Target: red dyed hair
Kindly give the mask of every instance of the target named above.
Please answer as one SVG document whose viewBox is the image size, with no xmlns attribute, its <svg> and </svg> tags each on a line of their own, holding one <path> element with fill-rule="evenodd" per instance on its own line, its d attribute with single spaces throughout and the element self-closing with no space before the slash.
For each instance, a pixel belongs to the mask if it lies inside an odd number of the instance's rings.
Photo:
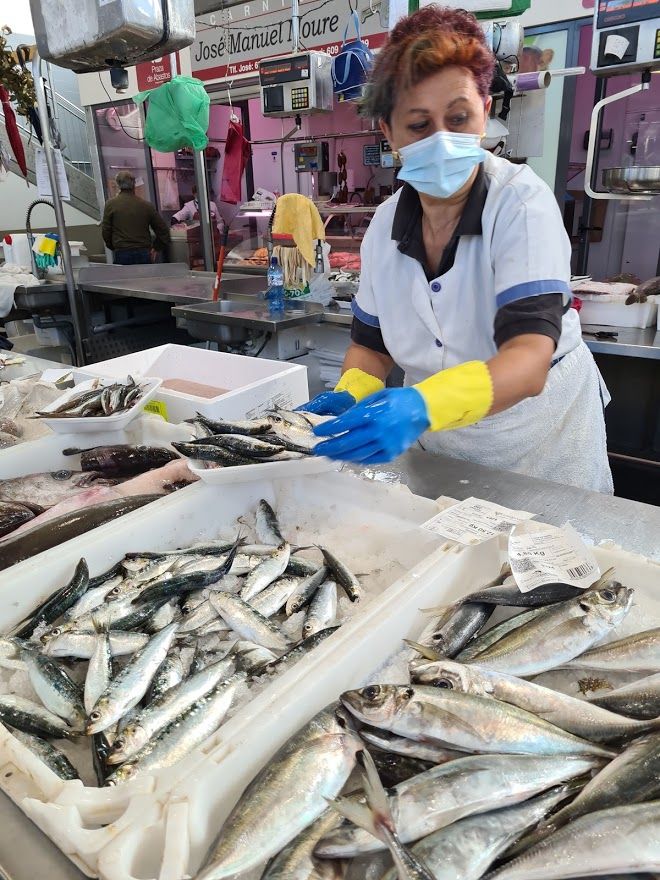
<svg viewBox="0 0 660 880">
<path fill-rule="evenodd" d="M 483 31 L 475 17 L 462 10 L 446 8 L 434 4 L 425 7 L 399 21 L 392 31 L 387 42 L 377 56 L 362 103 L 362 114 L 389 122 L 398 92 L 415 85 L 449 65 L 455 65 L 468 69 L 473 75 L 477 89 L 484 100 L 488 96 L 495 65 L 494 56 L 487 45 Z"/>
</svg>

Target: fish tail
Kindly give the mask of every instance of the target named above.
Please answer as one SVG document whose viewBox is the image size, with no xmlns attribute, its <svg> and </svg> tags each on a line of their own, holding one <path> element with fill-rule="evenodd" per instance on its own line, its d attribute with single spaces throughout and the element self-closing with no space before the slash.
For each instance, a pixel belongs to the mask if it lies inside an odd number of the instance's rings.
<svg viewBox="0 0 660 880">
<path fill-rule="evenodd" d="M 374 762 L 368 751 L 364 750 L 357 753 L 357 759 L 361 764 L 365 772 L 364 780 L 367 803 L 363 804 L 341 797 L 329 802 L 330 806 L 357 826 L 362 828 L 378 839 L 387 844 L 395 830 L 387 795 L 384 789 Z"/>
<path fill-rule="evenodd" d="M 445 655 L 428 646 L 423 645 L 413 640 L 406 639 L 402 639 L 408 646 L 412 648 L 428 660 L 433 661 L 443 660 L 446 659 Z"/>
</svg>

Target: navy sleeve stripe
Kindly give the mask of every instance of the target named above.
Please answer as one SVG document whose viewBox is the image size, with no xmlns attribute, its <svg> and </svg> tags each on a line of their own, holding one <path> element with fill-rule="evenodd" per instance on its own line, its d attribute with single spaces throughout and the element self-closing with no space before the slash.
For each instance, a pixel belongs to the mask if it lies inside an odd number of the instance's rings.
<svg viewBox="0 0 660 880">
<path fill-rule="evenodd" d="M 558 293 L 567 296 L 572 299 L 572 293 L 570 287 L 565 281 L 556 279 L 544 279 L 546 280 L 530 281 L 515 285 L 501 292 L 496 295 L 496 304 L 498 308 L 528 297 L 551 293 Z"/>
<path fill-rule="evenodd" d="M 380 323 L 378 317 L 370 314 L 361 309 L 357 302 L 356 297 L 352 301 L 352 311 L 354 316 L 363 323 L 371 327 L 380 328 Z"/>
</svg>

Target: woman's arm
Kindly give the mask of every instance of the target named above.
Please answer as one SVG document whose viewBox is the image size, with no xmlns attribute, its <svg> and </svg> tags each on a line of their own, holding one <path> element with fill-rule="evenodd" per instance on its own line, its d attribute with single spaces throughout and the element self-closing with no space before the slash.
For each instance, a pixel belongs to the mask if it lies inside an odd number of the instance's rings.
<svg viewBox="0 0 660 880">
<path fill-rule="evenodd" d="M 488 414 L 492 415 L 507 409 L 524 399 L 538 395 L 543 391 L 555 349 L 555 341 L 548 336 L 537 334 L 524 334 L 515 337 L 502 344 L 497 354 L 487 362 L 493 385 L 493 402 Z"/>
<path fill-rule="evenodd" d="M 346 353 L 342 369 L 342 374 L 353 368 L 358 369 L 385 382 L 386 379 L 395 363 L 390 356 L 373 350 L 359 344 L 352 342 Z"/>
</svg>

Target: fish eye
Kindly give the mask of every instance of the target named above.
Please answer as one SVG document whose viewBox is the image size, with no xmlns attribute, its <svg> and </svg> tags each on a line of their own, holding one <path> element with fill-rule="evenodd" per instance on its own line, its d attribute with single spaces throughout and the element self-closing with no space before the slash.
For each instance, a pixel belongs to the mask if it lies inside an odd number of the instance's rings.
<svg viewBox="0 0 660 880">
<path fill-rule="evenodd" d="M 98 711 L 92 711 L 90 714 L 89 719 L 94 722 L 100 720 L 101 718 L 101 713 Z"/>
<path fill-rule="evenodd" d="M 118 739 L 114 742 L 112 747 L 113 751 L 119 751 L 123 749 L 125 745 L 125 741 L 122 739 Z"/>
<path fill-rule="evenodd" d="M 58 480 L 65 480 L 69 479 L 72 475 L 72 471 L 63 469 L 57 471 L 51 472 L 51 478 Z"/>
<path fill-rule="evenodd" d="M 440 678 L 435 681 L 435 686 L 442 689 L 446 689 L 453 690 L 454 686 L 450 680 L 446 678 Z"/>
<path fill-rule="evenodd" d="M 376 685 L 372 685 L 363 689 L 362 694 L 364 698 L 370 701 L 376 699 L 380 693 L 380 686 Z"/>
<path fill-rule="evenodd" d="M 616 595 L 613 590 L 608 589 L 604 589 L 600 591 L 601 598 L 606 602 L 611 603 L 616 600 Z"/>
<path fill-rule="evenodd" d="M 59 627 L 55 627 L 50 631 L 49 635 L 52 636 L 59 636 L 62 632 L 61 628 Z"/>
<path fill-rule="evenodd" d="M 413 698 L 415 693 L 414 689 L 409 687 L 410 688 L 406 688 L 403 694 L 406 699 L 409 700 Z"/>
</svg>

